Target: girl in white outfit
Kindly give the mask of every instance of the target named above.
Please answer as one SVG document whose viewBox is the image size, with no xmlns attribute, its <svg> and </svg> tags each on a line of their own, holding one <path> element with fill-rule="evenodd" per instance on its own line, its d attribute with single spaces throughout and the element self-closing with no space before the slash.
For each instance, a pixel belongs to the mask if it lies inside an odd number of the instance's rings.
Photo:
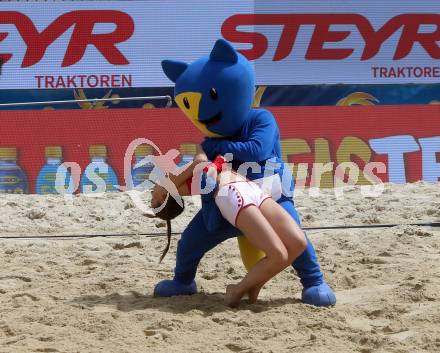
<svg viewBox="0 0 440 353">
<path fill-rule="evenodd" d="M 238 306 L 243 296 L 248 293 L 250 303 L 256 302 L 261 289 L 266 282 L 291 264 L 297 257 L 303 253 L 307 245 L 305 234 L 285 210 L 256 184 L 230 169 L 225 167 L 224 159 L 220 155 L 215 161 L 204 168 L 204 172 L 209 176 L 217 180 L 218 188 L 214 196 L 217 205 L 224 218 L 241 231 L 255 247 L 265 252 L 266 256 L 256 264 L 238 284 L 227 285 L 225 299 L 226 304 L 232 307 Z M 195 186 L 191 184 L 193 175 L 200 178 L 200 168 L 196 168 L 197 164 L 207 159 L 203 152 L 199 147 L 199 153 L 196 157 L 194 162 L 190 165 L 179 175 L 170 177 L 177 187 L 181 196 L 186 196 L 198 193 Z M 167 190 L 157 185 L 153 190 L 152 197 L 152 207 L 157 207 L 167 198 Z"/>
</svg>

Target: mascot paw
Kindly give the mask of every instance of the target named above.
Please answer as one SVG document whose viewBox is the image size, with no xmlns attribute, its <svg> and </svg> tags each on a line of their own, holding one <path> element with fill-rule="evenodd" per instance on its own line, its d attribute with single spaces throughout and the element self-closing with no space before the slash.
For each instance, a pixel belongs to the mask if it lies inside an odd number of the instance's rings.
<svg viewBox="0 0 440 353">
<path fill-rule="evenodd" d="M 317 286 L 308 287 L 303 289 L 302 294 L 302 301 L 307 304 L 318 306 L 331 306 L 336 304 L 336 298 L 334 293 L 330 287 L 324 282 Z"/>
<path fill-rule="evenodd" d="M 193 281 L 188 285 L 183 284 L 175 280 L 163 280 L 156 285 L 154 291 L 154 297 L 169 297 L 181 295 L 191 295 L 197 293 L 197 287 L 195 281 Z"/>
</svg>

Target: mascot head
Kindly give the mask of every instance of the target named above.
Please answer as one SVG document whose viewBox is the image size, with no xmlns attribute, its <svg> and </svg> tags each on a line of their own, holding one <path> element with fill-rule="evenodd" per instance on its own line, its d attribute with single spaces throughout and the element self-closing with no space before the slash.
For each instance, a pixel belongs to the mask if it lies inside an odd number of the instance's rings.
<svg viewBox="0 0 440 353">
<path fill-rule="evenodd" d="M 249 115 L 254 96 L 254 74 L 253 69 L 249 61 L 224 40 L 220 39 L 215 44 L 209 56 L 202 57 L 191 64 L 169 60 L 163 60 L 162 65 L 163 70 L 169 79 L 175 83 L 175 101 L 179 107 L 197 128 L 201 130 L 207 137 L 223 137 L 232 136 L 238 132 Z"/>
</svg>

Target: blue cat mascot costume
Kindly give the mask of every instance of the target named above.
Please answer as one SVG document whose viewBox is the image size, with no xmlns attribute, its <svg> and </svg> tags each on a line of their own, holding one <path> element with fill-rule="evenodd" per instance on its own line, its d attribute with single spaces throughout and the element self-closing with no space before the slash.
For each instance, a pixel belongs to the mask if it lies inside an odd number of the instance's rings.
<svg viewBox="0 0 440 353">
<path fill-rule="evenodd" d="M 220 39 L 216 43 L 210 55 L 203 57 L 189 65 L 185 63 L 168 60 L 162 61 L 162 68 L 169 79 L 175 83 L 175 99 L 177 104 L 194 125 L 207 136 L 201 145 L 211 161 L 218 154 L 232 153 L 233 157 L 232 165 L 234 169 L 246 162 L 255 162 L 262 167 L 259 171 L 246 171 L 248 178 L 252 180 L 264 177 L 268 169 L 282 177 L 283 194 L 277 201 L 300 225 L 300 220 L 293 201 L 293 179 L 281 159 L 280 140 L 279 129 L 273 116 L 269 111 L 262 109 L 252 109 L 255 85 L 253 68 L 248 60 L 224 40 Z M 239 235 L 240 231 L 225 220 L 221 215 L 211 195 L 202 195 L 202 210 L 197 213 L 184 231 L 178 244 L 176 259 L 175 275 L 173 280 L 164 280 L 155 285 L 154 296 L 164 297 L 193 294 L 197 292 L 195 277 L 198 265 L 204 254 L 226 239 Z M 336 304 L 335 295 L 325 282 L 312 244 L 308 240 L 308 246 L 304 253 L 291 264 L 297 272 L 303 285 L 302 302 L 318 306 L 327 306 Z M 210 220 L 205 216 L 209 213 Z"/>
</svg>

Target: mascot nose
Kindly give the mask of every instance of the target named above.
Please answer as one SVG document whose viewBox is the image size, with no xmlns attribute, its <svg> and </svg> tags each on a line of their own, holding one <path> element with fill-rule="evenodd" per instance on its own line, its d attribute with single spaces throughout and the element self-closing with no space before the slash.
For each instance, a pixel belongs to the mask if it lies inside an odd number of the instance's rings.
<svg viewBox="0 0 440 353">
<path fill-rule="evenodd" d="M 179 94 L 175 98 L 175 100 L 180 109 L 192 120 L 198 120 L 199 112 L 199 107 L 202 96 L 202 94 L 197 92 L 184 92 Z"/>
</svg>

